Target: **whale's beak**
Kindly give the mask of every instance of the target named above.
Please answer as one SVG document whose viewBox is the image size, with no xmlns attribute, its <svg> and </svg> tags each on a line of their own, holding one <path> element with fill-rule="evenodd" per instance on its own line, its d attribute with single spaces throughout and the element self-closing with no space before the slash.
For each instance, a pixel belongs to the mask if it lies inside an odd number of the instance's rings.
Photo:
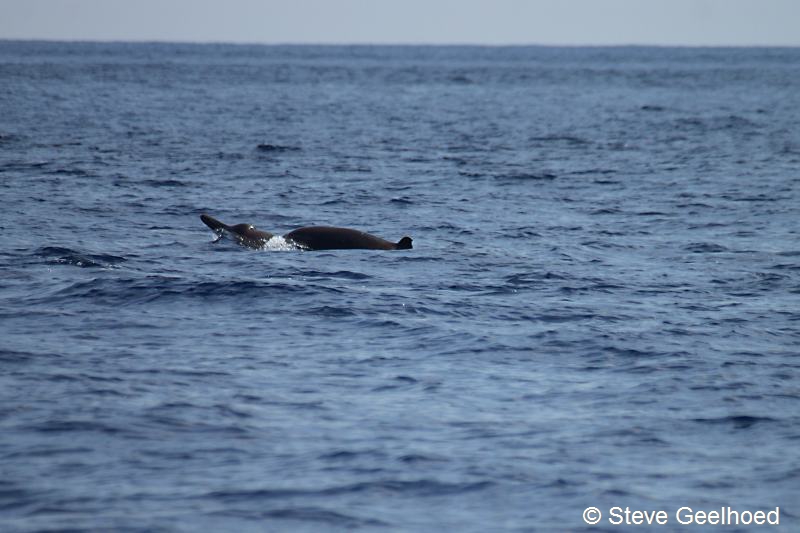
<svg viewBox="0 0 800 533">
<path fill-rule="evenodd" d="M 205 214 L 201 214 L 201 220 L 217 235 L 217 239 L 212 242 L 217 242 L 224 237 L 225 230 L 228 230 L 228 226 L 220 221 L 209 215 Z"/>
<path fill-rule="evenodd" d="M 212 230 L 220 236 L 224 230 L 227 230 L 227 225 L 218 220 L 211 216 L 203 213 L 200 217 L 203 222 Z"/>
</svg>

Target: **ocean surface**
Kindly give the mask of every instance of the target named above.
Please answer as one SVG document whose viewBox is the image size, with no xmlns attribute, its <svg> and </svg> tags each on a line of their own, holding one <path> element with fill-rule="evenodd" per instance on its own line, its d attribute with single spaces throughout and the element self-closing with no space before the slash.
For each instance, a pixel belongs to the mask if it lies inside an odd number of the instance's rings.
<svg viewBox="0 0 800 533">
<path fill-rule="evenodd" d="M 611 529 L 609 509 L 666 510 L 670 523 L 658 530 L 682 530 L 673 513 L 684 505 L 696 510 L 780 511 L 780 525 L 768 531 L 799 531 L 800 515 L 800 49 L 284 46 L 0 42 L 0 531 L 239 532 L 440 531 L 599 531 Z M 198 219 L 201 213 L 281 234 L 305 225 L 351 226 L 393 241 L 410 234 L 415 248 L 404 252 L 249 250 L 215 237 Z M 583 522 L 588 506 L 604 514 L 598 527 Z"/>
</svg>

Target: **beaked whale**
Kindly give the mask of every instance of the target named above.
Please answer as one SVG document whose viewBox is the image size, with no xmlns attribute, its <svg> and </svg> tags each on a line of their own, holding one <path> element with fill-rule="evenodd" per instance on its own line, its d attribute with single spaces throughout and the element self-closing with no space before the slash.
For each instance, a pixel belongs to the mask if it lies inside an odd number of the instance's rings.
<svg viewBox="0 0 800 533">
<path fill-rule="evenodd" d="M 323 226 L 311 226 L 297 229 L 284 235 L 284 239 L 306 250 L 362 249 L 385 250 L 412 249 L 412 239 L 406 236 L 394 243 L 373 235 L 353 229 Z M 227 234 L 240 245 L 252 248 L 262 248 L 275 234 L 260 230 L 249 224 L 228 225 L 206 214 L 201 214 L 201 220 L 218 235 L 218 240 Z"/>
</svg>

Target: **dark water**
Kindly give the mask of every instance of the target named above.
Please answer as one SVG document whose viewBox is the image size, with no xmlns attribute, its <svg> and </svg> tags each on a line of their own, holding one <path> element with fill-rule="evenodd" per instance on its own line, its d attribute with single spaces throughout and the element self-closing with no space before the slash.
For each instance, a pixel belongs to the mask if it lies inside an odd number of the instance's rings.
<svg viewBox="0 0 800 533">
<path fill-rule="evenodd" d="M 669 511 L 672 530 L 676 509 L 781 510 L 779 530 L 798 531 L 800 498 L 800 49 L 736 49 L 381 47 L 292 47 L 28 43 L 0 42 L 0 530 L 195 531 L 510 531 L 590 529 L 581 516 L 587 506 Z M 250 251 L 213 238 L 197 217 L 202 213 L 280 233 L 313 223 L 360 228 L 394 241 L 407 233 L 415 239 L 412 251 Z"/>
</svg>

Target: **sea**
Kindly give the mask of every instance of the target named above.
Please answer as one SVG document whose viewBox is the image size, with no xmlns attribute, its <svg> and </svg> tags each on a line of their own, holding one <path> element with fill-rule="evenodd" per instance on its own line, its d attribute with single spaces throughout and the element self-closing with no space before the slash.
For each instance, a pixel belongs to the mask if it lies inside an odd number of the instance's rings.
<svg viewBox="0 0 800 533">
<path fill-rule="evenodd" d="M 635 519 L 633 513 L 664 511 L 668 521 L 643 530 L 799 531 L 800 510 L 800 48 L 536 47 L 263 45 L 0 41 L 0 532 L 443 532 L 610 531 Z M 199 219 L 203 213 L 280 235 L 307 225 L 352 227 L 392 241 L 412 236 L 414 249 L 305 251 L 269 246 L 256 251 L 216 237 Z M 755 525 L 759 516 L 778 510 L 780 524 Z M 740 523 L 711 524 L 726 508 Z"/>
</svg>

